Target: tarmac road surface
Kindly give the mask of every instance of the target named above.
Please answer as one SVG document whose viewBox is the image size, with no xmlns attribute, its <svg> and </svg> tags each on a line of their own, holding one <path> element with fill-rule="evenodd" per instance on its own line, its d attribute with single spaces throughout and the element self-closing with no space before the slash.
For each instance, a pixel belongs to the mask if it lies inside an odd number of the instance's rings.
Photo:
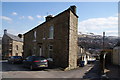
<svg viewBox="0 0 120 80">
<path fill-rule="evenodd" d="M 88 73 L 92 75 L 88 75 L 87 73 L 92 69 L 95 64 L 91 64 L 87 65 L 84 67 L 80 67 L 76 69 L 67 71 L 63 71 L 59 69 L 51 69 L 37 70 L 31 71 L 27 68 L 25 68 L 21 65 L 23 64 L 8 64 L 7 61 L 1 61 L 2 65 L 2 78 L 88 78 L 86 77 L 91 78 L 96 76 L 96 77 L 98 76 L 95 72 L 94 70 L 92 74 L 90 73 Z"/>
</svg>

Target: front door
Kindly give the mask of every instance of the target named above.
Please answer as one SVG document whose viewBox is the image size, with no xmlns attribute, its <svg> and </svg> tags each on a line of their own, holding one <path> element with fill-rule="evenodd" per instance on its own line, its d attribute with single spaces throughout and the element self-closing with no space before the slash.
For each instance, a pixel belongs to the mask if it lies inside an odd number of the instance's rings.
<svg viewBox="0 0 120 80">
<path fill-rule="evenodd" d="M 39 56 L 42 56 L 42 48 L 43 47 L 39 46 Z"/>
</svg>

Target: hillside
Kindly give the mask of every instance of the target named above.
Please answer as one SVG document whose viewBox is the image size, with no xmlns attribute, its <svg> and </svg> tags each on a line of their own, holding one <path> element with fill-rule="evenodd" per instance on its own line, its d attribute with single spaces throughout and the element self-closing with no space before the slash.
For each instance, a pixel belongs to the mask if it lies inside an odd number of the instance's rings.
<svg viewBox="0 0 120 80">
<path fill-rule="evenodd" d="M 103 49 L 103 37 L 100 35 L 89 35 L 86 34 L 82 35 L 78 35 L 78 45 L 84 47 L 86 50 L 91 51 L 89 50 L 97 51 Z M 118 38 L 114 36 L 105 36 L 104 43 L 104 48 L 107 49 L 111 49 L 117 44 L 118 40 Z"/>
</svg>

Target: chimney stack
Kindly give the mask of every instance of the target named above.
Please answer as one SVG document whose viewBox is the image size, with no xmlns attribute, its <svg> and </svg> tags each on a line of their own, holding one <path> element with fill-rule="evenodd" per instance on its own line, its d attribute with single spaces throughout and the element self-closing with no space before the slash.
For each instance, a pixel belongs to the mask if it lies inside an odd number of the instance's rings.
<svg viewBox="0 0 120 80">
<path fill-rule="evenodd" d="M 4 34 L 7 34 L 7 29 L 4 29 Z"/>
<path fill-rule="evenodd" d="M 52 15 L 48 15 L 46 18 L 46 22 L 47 21 L 53 18 L 53 16 Z"/>
<path fill-rule="evenodd" d="M 69 7 L 71 8 L 70 9 L 76 14 L 76 6 L 74 5 Z"/>
<path fill-rule="evenodd" d="M 23 35 L 22 34 L 18 34 L 19 39 L 20 38 L 23 38 Z"/>
</svg>

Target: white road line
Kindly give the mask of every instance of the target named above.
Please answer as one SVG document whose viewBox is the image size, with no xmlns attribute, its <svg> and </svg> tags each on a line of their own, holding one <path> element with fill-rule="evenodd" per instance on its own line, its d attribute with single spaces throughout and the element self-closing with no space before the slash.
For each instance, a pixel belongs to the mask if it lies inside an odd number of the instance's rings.
<svg viewBox="0 0 120 80">
<path fill-rule="evenodd" d="M 88 70 L 86 70 L 87 72 L 92 69 L 93 65 L 91 68 L 90 66 Z"/>
</svg>

